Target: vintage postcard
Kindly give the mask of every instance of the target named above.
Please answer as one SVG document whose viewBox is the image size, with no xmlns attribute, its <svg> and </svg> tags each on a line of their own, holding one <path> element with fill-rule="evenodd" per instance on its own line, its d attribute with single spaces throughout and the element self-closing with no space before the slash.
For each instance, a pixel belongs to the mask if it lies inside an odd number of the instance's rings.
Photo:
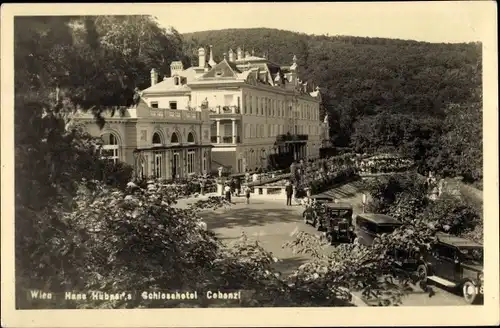
<svg viewBox="0 0 500 328">
<path fill-rule="evenodd" d="M 318 3 L 7 4 L 1 8 L 2 236 L 2 325 L 6 327 L 152 327 L 487 325 L 499 323 L 498 99 L 496 3 L 487 1 L 438 2 Z"/>
</svg>

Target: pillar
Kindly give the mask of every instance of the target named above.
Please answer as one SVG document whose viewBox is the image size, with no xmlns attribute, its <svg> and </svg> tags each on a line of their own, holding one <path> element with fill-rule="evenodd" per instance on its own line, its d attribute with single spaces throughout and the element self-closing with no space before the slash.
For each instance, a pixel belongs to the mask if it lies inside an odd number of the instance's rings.
<svg viewBox="0 0 500 328">
<path fill-rule="evenodd" d="M 217 143 L 220 143 L 221 142 L 220 138 L 221 140 L 220 131 L 220 119 L 216 119 L 216 131 L 217 139 Z"/>
<path fill-rule="evenodd" d="M 232 143 L 235 144 L 236 144 L 237 140 L 237 132 L 236 119 L 232 119 Z"/>
<path fill-rule="evenodd" d="M 166 150 L 165 153 L 165 179 L 167 179 L 168 180 L 172 178 L 172 158 L 173 158 L 172 154 L 170 150 Z"/>
</svg>

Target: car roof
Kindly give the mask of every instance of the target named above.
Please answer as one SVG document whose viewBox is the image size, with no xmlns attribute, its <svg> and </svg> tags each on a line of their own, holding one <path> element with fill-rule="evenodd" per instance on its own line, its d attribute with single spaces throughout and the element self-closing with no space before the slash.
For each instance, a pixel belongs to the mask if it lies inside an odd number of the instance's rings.
<svg viewBox="0 0 500 328">
<path fill-rule="evenodd" d="M 362 213 L 356 216 L 367 220 L 377 224 L 396 224 L 400 225 L 403 223 L 398 220 L 390 216 L 384 214 L 374 213 Z"/>
<path fill-rule="evenodd" d="M 475 242 L 475 241 L 448 234 L 442 233 L 437 233 L 436 236 L 439 242 L 457 247 L 482 247 L 484 246 L 480 244 Z"/>
<path fill-rule="evenodd" d="M 327 207 L 335 209 L 339 209 L 352 210 L 353 208 L 353 206 L 351 204 L 347 203 L 330 203 L 326 204 Z"/>
<path fill-rule="evenodd" d="M 323 194 L 318 194 L 310 196 L 311 199 L 334 199 L 334 197 L 326 194 L 321 193 Z"/>
</svg>

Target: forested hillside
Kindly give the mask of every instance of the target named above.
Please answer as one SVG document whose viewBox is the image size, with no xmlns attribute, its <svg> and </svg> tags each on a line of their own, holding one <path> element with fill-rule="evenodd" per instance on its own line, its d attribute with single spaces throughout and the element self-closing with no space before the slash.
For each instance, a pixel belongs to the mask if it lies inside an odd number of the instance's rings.
<svg viewBox="0 0 500 328">
<path fill-rule="evenodd" d="M 352 147 L 359 151 L 376 151 L 394 149 L 414 158 L 422 172 L 431 169 L 446 175 L 461 175 L 470 180 L 480 180 L 482 176 L 482 116 L 481 89 L 482 60 L 480 43 L 456 44 L 437 44 L 405 40 L 340 36 L 315 36 L 274 29 L 256 28 L 197 32 L 184 35 L 184 46 L 188 57 L 195 58 L 197 47 L 212 45 L 217 58 L 230 49 L 240 46 L 259 55 L 266 54 L 270 60 L 283 64 L 290 64 L 293 54 L 297 55 L 303 80 L 313 82 L 321 87 L 324 101 L 324 108 L 329 114 L 334 144 L 343 147 Z"/>
</svg>

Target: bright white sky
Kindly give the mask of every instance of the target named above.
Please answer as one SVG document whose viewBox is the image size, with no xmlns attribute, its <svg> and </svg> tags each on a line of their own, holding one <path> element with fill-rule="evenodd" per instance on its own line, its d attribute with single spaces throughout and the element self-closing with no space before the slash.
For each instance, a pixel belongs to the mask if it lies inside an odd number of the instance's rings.
<svg viewBox="0 0 500 328">
<path fill-rule="evenodd" d="M 436 2 L 389 2 L 367 3 L 204 3 L 165 4 L 158 5 L 153 14 L 157 17 L 161 25 L 175 27 L 180 33 L 231 28 L 244 28 L 267 27 L 313 34 L 346 35 L 408 39 L 432 42 L 465 42 L 482 40 L 484 34 L 493 32 L 487 30 L 486 15 L 489 11 L 488 17 L 491 22 L 492 11 L 496 12 L 495 3 L 490 1 L 454 2 Z"/>
</svg>

